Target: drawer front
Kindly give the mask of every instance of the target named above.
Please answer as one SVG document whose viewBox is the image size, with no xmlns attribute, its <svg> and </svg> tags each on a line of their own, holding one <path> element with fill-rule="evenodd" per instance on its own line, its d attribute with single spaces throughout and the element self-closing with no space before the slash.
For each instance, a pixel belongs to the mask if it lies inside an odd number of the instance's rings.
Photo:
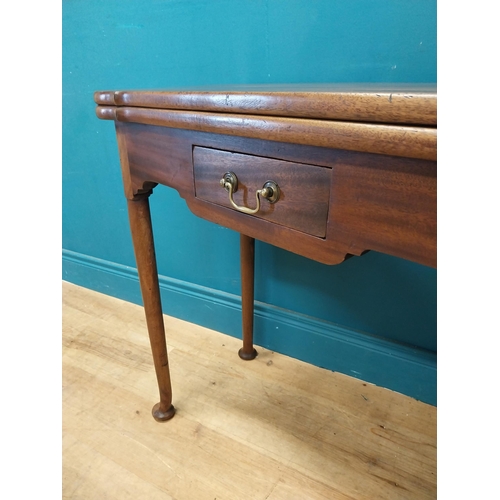
<svg viewBox="0 0 500 500">
<path fill-rule="evenodd" d="M 322 167 L 206 148 L 195 146 L 193 152 L 194 175 L 196 198 L 238 211 L 230 202 L 230 194 L 220 182 L 226 172 L 232 172 L 237 178 L 237 190 L 232 194 L 234 203 L 239 207 L 257 208 L 256 191 L 262 189 L 267 181 L 272 181 L 279 186 L 279 199 L 273 203 L 262 197 L 259 210 L 254 214 L 242 214 L 242 217 L 256 217 L 318 237 L 325 237 L 328 214 L 330 191 L 331 168 Z"/>
</svg>

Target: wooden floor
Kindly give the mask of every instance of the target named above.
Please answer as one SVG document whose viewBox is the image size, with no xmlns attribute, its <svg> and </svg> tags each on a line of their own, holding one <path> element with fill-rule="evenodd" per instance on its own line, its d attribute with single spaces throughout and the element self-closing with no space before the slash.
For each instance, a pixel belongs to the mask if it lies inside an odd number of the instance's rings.
<svg viewBox="0 0 500 500">
<path fill-rule="evenodd" d="M 177 414 L 170 422 L 156 423 L 150 414 L 158 395 L 142 307 L 63 282 L 63 498 L 89 500 L 119 499 L 236 500 L 423 499 L 436 498 L 436 408 L 396 393 L 259 348 L 259 357 L 248 363 L 237 357 L 240 340 L 169 317 L 165 317 L 174 395 Z"/>
</svg>

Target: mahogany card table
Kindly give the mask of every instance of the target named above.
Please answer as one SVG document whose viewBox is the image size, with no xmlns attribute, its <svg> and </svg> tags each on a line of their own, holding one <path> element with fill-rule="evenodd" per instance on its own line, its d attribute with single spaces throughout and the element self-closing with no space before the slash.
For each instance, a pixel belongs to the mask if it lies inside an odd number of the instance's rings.
<svg viewBox="0 0 500 500">
<path fill-rule="evenodd" d="M 176 189 L 195 215 L 240 232 L 243 344 L 239 352 L 241 359 L 250 360 L 257 355 L 253 345 L 254 243 L 257 239 L 317 261 L 332 265 L 371 250 L 393 255 L 432 267 L 436 265 L 437 96 L 435 87 L 424 85 L 363 85 L 280 86 L 172 91 L 99 91 L 94 94 L 98 118 L 114 121 L 136 260 L 160 397 L 152 412 L 157 422 L 173 418 L 172 392 L 148 198 L 157 184 Z"/>
</svg>

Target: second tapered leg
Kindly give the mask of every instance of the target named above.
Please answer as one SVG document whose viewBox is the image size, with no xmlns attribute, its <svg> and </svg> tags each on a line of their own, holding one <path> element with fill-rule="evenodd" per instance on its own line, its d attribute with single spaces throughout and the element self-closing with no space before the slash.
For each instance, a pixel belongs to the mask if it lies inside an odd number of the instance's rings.
<svg viewBox="0 0 500 500">
<path fill-rule="evenodd" d="M 240 254 L 241 272 L 242 294 L 242 316 L 243 346 L 238 353 L 241 359 L 248 360 L 254 359 L 257 355 L 257 351 L 254 349 L 253 342 L 254 299 L 254 259 L 255 239 L 243 234 L 240 234 Z"/>
</svg>

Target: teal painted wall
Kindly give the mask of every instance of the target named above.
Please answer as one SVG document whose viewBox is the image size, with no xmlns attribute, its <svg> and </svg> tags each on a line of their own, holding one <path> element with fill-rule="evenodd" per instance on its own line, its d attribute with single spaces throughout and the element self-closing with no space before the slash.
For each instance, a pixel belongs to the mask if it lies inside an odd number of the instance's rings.
<svg viewBox="0 0 500 500">
<path fill-rule="evenodd" d="M 63 279 L 139 303 L 138 285 L 128 270 L 135 266 L 122 187 L 113 123 L 98 120 L 94 115 L 93 92 L 99 90 L 172 88 L 229 84 L 320 82 L 436 82 L 436 1 L 364 0 L 350 2 L 331 0 L 267 0 L 129 1 L 63 0 Z M 256 248 L 256 300 L 263 305 L 256 342 L 324 367 L 350 374 L 435 404 L 436 298 L 436 270 L 404 260 L 372 252 L 337 266 L 326 266 L 259 242 Z M 151 199 L 155 232 L 159 273 L 166 278 L 164 312 L 239 336 L 237 317 L 225 305 L 224 298 L 240 294 L 238 234 L 193 216 L 175 191 L 158 186 Z M 326 353 L 330 330 L 320 325 L 328 325 L 340 334 L 345 345 L 359 346 L 351 353 L 340 356 L 338 348 Z M 312 327 L 311 342 L 296 327 L 297 333 L 282 331 L 290 318 Z M 275 328 L 265 314 L 277 310 L 287 312 L 282 328 Z M 365 343 L 369 352 L 386 352 L 384 364 L 363 354 Z M 426 375 L 407 376 L 408 366 L 421 366 Z M 193 306 L 210 295 L 218 305 Z M 401 366 L 390 361 L 403 352 L 407 363 Z M 191 291 L 200 289 L 204 298 L 195 298 Z M 166 291 L 174 283 L 175 292 Z"/>
</svg>

